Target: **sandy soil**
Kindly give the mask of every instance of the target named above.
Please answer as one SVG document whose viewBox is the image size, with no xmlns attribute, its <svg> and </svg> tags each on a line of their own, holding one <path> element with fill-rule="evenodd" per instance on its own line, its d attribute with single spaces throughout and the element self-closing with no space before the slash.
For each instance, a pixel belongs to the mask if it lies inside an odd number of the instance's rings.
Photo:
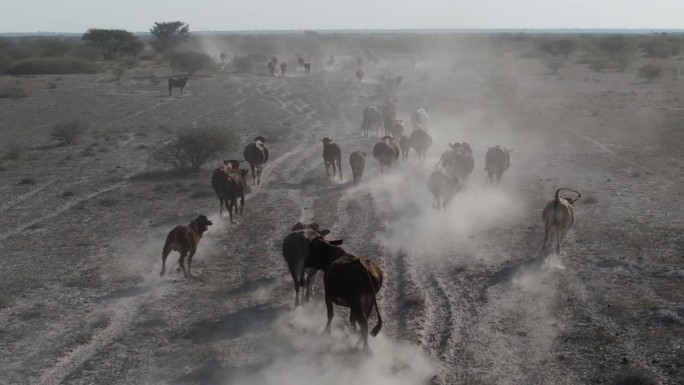
<svg viewBox="0 0 684 385">
<path fill-rule="evenodd" d="M 166 96 L 165 83 L 153 84 L 155 69 L 140 69 L 117 82 L 98 76 L 0 77 L 0 85 L 18 85 L 31 91 L 29 98 L 0 100 L 1 143 L 19 143 L 24 149 L 18 159 L 0 160 L 0 256 L 0 384 L 176 383 L 205 384 L 567 384 L 612 383 L 615 376 L 632 369 L 665 384 L 684 384 L 684 278 L 683 161 L 684 86 L 669 73 L 652 83 L 636 81 L 633 71 L 595 73 L 576 63 L 551 76 L 538 61 L 509 55 L 495 60 L 442 62 L 425 60 L 414 69 L 381 62 L 382 71 L 405 76 L 398 93 L 400 118 L 407 122 L 413 109 L 429 104 L 434 142 L 422 167 L 414 155 L 382 178 L 370 154 L 376 139 L 362 137 L 359 126 L 362 107 L 382 101 L 376 79 L 380 69 L 367 68 L 364 83 L 355 82 L 353 70 L 296 71 L 285 77 L 222 75 L 191 78 L 184 95 Z M 314 220 L 333 230 L 330 237 L 344 239 L 348 250 L 377 260 L 388 276 L 378 298 L 385 323 L 382 333 L 370 341 L 374 357 L 359 355 L 344 309 L 337 308 L 332 337 L 319 337 L 325 323 L 325 306 L 319 298 L 303 307 L 294 310 L 294 291 L 280 249 L 283 237 L 296 220 Z M 218 204 L 210 185 L 211 164 L 196 175 L 176 175 L 148 162 L 147 150 L 175 132 L 209 124 L 235 130 L 243 141 L 224 157 L 241 158 L 242 147 L 258 134 L 267 137 L 272 160 L 265 166 L 262 185 L 250 189 L 243 216 L 233 226 L 218 217 Z M 449 212 L 435 212 L 424 182 L 448 141 L 468 141 L 475 151 L 476 169 Z M 161 249 L 166 232 L 201 212 L 216 223 L 202 240 L 193 264 L 196 278 L 158 277 Z M 545 264 L 536 259 L 543 235 L 540 211 L 558 186 L 577 188 L 585 195 L 576 205 L 577 222 L 561 253 Z M 484 151 L 497 143 L 513 149 L 512 164 L 499 189 L 484 187 Z M 87 135 L 73 146 L 55 146 L 48 137 L 53 122 L 74 119 L 89 123 Z M 342 183 L 325 177 L 320 138 L 331 137 L 344 149 Z M 363 184 L 353 188 L 347 154 L 361 149 L 369 153 Z M 672 59 L 665 64 L 682 72 L 682 61 Z"/>
</svg>

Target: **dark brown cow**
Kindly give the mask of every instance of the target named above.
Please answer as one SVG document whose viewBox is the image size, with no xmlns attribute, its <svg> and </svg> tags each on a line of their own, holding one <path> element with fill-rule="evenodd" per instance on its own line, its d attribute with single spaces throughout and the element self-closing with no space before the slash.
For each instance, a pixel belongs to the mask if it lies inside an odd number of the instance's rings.
<svg viewBox="0 0 684 385">
<path fill-rule="evenodd" d="M 390 136 L 390 129 L 396 119 L 396 110 L 397 108 L 396 101 L 388 98 L 383 105 L 382 108 L 383 123 L 385 131 L 385 136 Z"/>
<path fill-rule="evenodd" d="M 433 208 L 446 210 L 454 196 L 459 192 L 462 186 L 461 182 L 457 174 L 458 172 L 454 161 L 450 160 L 442 169 L 436 169 L 429 177 L 427 186 L 429 191 L 433 194 Z"/>
<path fill-rule="evenodd" d="M 447 167 L 448 163 L 452 162 L 456 168 L 456 174 L 462 183 L 466 183 L 469 176 L 472 172 L 474 168 L 474 161 L 472 149 L 468 143 L 458 143 L 452 144 L 449 141 L 449 146 L 451 149 L 444 152 L 440 158 L 440 159 L 435 167 L 436 169 L 441 163 L 442 167 Z"/>
<path fill-rule="evenodd" d="M 314 269 L 305 269 L 304 264 L 309 254 L 309 241 L 319 236 L 325 236 L 331 232 L 327 229 L 321 229 L 317 223 L 305 224 L 298 221 L 293 227 L 291 231 L 283 240 L 282 252 L 294 282 L 295 290 L 295 307 L 300 306 L 300 299 L 299 292 L 301 287 L 305 287 L 304 302 L 308 302 L 313 292 L 313 286 L 318 270 Z"/>
<path fill-rule="evenodd" d="M 305 74 L 310 74 L 311 68 L 311 64 L 309 62 L 305 62 L 303 66 L 304 66 Z"/>
<path fill-rule="evenodd" d="M 348 253 L 334 242 L 328 242 L 321 235 L 309 242 L 309 255 L 304 266 L 324 271 L 324 277 L 325 299 L 327 311 L 327 322 L 324 333 L 331 334 L 331 324 L 333 317 L 333 303 L 350 308 L 350 323 L 355 330 L 358 322 L 361 332 L 360 342 L 363 342 L 364 352 L 371 354 L 368 344 L 368 320 L 374 307 L 378 318 L 378 323 L 370 333 L 374 338 L 382 328 L 382 320 L 377 302 L 376 295 L 382 286 L 383 278 L 383 272 L 377 264 L 364 257 L 358 257 Z"/>
<path fill-rule="evenodd" d="M 364 152 L 358 151 L 351 154 L 349 160 L 353 175 L 354 181 L 354 185 L 361 181 L 365 164 L 365 159 L 366 153 Z"/>
<path fill-rule="evenodd" d="M 432 138 L 428 131 L 424 129 L 419 125 L 413 130 L 409 137 L 410 141 L 410 146 L 416 151 L 419 158 L 419 163 L 422 164 L 425 159 L 427 149 L 431 146 L 432 142 Z"/>
<path fill-rule="evenodd" d="M 323 155 L 327 176 L 330 177 L 329 168 L 331 165 L 333 169 L 333 179 L 336 174 L 336 165 L 339 170 L 339 176 L 341 181 L 343 179 L 341 165 L 341 149 L 339 145 L 331 142 L 334 140 L 326 137 L 322 139 L 323 144 L 324 146 Z"/>
<path fill-rule="evenodd" d="M 401 137 L 403 135 L 405 127 L 404 126 L 401 120 L 397 120 L 395 119 L 390 123 L 389 132 L 392 136 L 392 137 L 396 139 Z"/>
<path fill-rule="evenodd" d="M 271 76 L 274 76 L 276 67 L 273 62 L 269 62 L 267 65 L 267 67 Z"/>
<path fill-rule="evenodd" d="M 180 225 L 171 230 L 167 237 L 163 248 L 162 257 L 162 268 L 159 276 L 164 276 L 165 272 L 165 262 L 168 256 L 171 251 L 178 251 L 180 254 L 178 270 L 183 272 L 185 277 L 192 276 L 191 267 L 193 257 L 196 252 L 199 242 L 203 234 L 212 223 L 205 215 L 199 215 L 196 219 L 192 220 L 187 226 Z M 187 272 L 184 266 L 184 261 L 186 256 L 188 257 L 187 266 Z"/>
<path fill-rule="evenodd" d="M 250 164 L 250 166 L 253 176 L 254 184 L 256 185 L 261 183 L 262 166 L 269 160 L 269 154 L 267 146 L 263 143 L 267 140 L 261 136 L 258 136 L 254 141 L 246 146 L 243 152 L 244 159 Z"/>
<path fill-rule="evenodd" d="M 379 126 L 383 123 L 382 119 L 383 117 L 382 106 L 378 105 L 372 105 L 374 106 L 365 107 L 362 113 L 362 121 L 361 128 L 364 134 L 364 136 L 368 136 L 370 130 L 375 129 L 376 132 L 379 131 Z"/>
<path fill-rule="evenodd" d="M 566 234 L 572 227 L 575 221 L 574 204 L 582 195 L 579 191 L 567 188 L 560 188 L 555 192 L 554 199 L 548 202 L 543 211 L 542 216 L 545 227 L 545 234 L 543 243 L 540 252 L 541 257 L 544 252 L 549 238 L 555 235 L 556 254 L 560 255 L 561 249 L 561 243 L 564 239 Z M 570 191 L 577 194 L 577 198 L 560 198 L 559 193 L 564 190 Z"/>
<path fill-rule="evenodd" d="M 386 136 L 380 139 L 383 141 L 377 143 L 374 147 L 373 152 L 373 156 L 380 164 L 381 175 L 384 174 L 384 169 L 390 167 L 394 161 L 398 160 L 401 152 L 398 146 L 392 142 L 393 138 L 389 136 Z"/>
<path fill-rule="evenodd" d="M 362 70 L 361 69 L 357 69 L 355 75 L 358 81 L 361 82 L 364 76 L 364 74 Z"/>
<path fill-rule="evenodd" d="M 510 166 L 511 161 L 510 154 L 513 150 L 511 149 L 502 148 L 498 145 L 493 147 L 489 147 L 485 157 L 485 170 L 488 173 L 486 183 L 489 184 L 489 183 L 493 184 L 493 176 L 496 175 L 497 181 L 497 185 L 499 185 L 503 174 Z"/>
<path fill-rule="evenodd" d="M 170 97 L 172 94 L 172 90 L 175 86 L 175 88 L 180 88 L 180 92 L 181 96 L 183 93 L 183 89 L 186 85 L 187 81 L 187 77 L 176 79 L 172 78 L 168 78 L 168 87 Z"/>
<path fill-rule="evenodd" d="M 305 59 L 303 57 L 299 56 L 298 55 L 297 62 L 300 67 L 300 68 L 304 66 L 305 62 Z"/>
<path fill-rule="evenodd" d="M 224 160 L 224 166 L 217 168 L 213 171 L 211 183 L 214 190 L 219 200 L 220 208 L 219 214 L 221 217 L 224 203 L 228 209 L 227 194 L 228 173 L 233 172 L 238 172 L 239 164 L 242 161 L 234 160 Z"/>
<path fill-rule="evenodd" d="M 287 68 L 287 64 L 284 62 L 280 64 L 281 75 L 285 75 L 286 73 Z"/>
</svg>

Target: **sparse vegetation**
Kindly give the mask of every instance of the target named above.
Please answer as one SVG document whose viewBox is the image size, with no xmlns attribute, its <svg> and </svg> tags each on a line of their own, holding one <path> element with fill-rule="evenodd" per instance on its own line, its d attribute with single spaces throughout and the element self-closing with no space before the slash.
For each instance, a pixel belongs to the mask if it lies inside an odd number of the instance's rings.
<svg viewBox="0 0 684 385">
<path fill-rule="evenodd" d="M 208 161 L 214 158 L 221 152 L 228 151 L 236 142 L 236 136 L 232 131 L 216 127 L 207 127 L 181 133 L 174 138 L 159 146 L 150 150 L 150 156 L 152 160 L 160 164 L 173 167 L 176 170 L 186 172 L 193 172 L 198 170 Z"/>
<path fill-rule="evenodd" d="M 568 38 L 552 41 L 548 41 L 541 44 L 540 50 L 549 54 L 553 57 L 557 57 L 561 56 L 567 59 L 571 53 L 575 51 L 577 47 L 577 43 L 573 40 Z"/>
<path fill-rule="evenodd" d="M 547 68 L 551 71 L 552 74 L 556 74 L 560 68 L 564 66 L 565 62 L 562 58 L 556 57 L 554 57 L 547 60 L 546 63 Z"/>
<path fill-rule="evenodd" d="M 607 67 L 609 63 L 608 60 L 602 57 L 600 57 L 594 59 L 590 61 L 589 66 L 591 69 L 597 72 L 600 72 Z"/>
<path fill-rule="evenodd" d="M 20 185 L 33 185 L 37 182 L 36 181 L 34 178 L 28 177 L 24 177 L 26 178 L 22 178 L 19 182 Z"/>
<path fill-rule="evenodd" d="M 90 74 L 103 72 L 103 68 L 96 63 L 79 59 L 69 58 L 30 58 L 19 60 L 8 67 L 4 72 L 13 75 L 57 74 Z"/>
<path fill-rule="evenodd" d="M 654 64 L 646 64 L 638 69 L 638 77 L 647 79 L 650 82 L 661 76 L 662 72 L 662 67 L 658 65 Z"/>
<path fill-rule="evenodd" d="M 211 70 L 215 69 L 215 63 L 211 57 L 205 54 L 197 52 L 173 52 L 166 55 L 167 59 L 173 67 L 182 70 L 191 75 L 200 70 Z"/>
<path fill-rule="evenodd" d="M 659 384 L 653 377 L 650 373 L 643 369 L 636 369 L 631 367 L 620 373 L 615 377 L 613 384 L 618 385 L 654 385 Z"/>
<path fill-rule="evenodd" d="M 53 82 L 48 82 L 47 84 L 47 88 L 50 89 L 55 89 L 57 88 L 57 84 Z"/>
<path fill-rule="evenodd" d="M 252 72 L 255 68 L 259 66 L 263 66 L 267 59 L 267 55 L 255 54 L 249 54 L 245 56 L 238 56 L 233 58 L 232 61 L 233 66 L 237 72 L 244 73 Z"/>
<path fill-rule="evenodd" d="M 22 156 L 26 149 L 22 144 L 15 142 L 11 142 L 6 144 L 3 158 L 7 160 L 14 160 L 18 159 Z"/>
<path fill-rule="evenodd" d="M 62 193 L 62 197 L 71 197 L 75 195 L 75 193 L 71 190 L 67 190 Z"/>
<path fill-rule="evenodd" d="M 63 145 L 69 145 L 75 141 L 78 137 L 82 135 L 85 130 L 85 126 L 78 120 L 74 120 L 54 125 L 52 129 L 51 138 L 58 141 Z"/>
<path fill-rule="evenodd" d="M 28 95 L 27 91 L 21 87 L 15 86 L 5 86 L 0 88 L 0 99 L 5 98 L 15 98 L 13 99 L 27 97 Z"/>
</svg>

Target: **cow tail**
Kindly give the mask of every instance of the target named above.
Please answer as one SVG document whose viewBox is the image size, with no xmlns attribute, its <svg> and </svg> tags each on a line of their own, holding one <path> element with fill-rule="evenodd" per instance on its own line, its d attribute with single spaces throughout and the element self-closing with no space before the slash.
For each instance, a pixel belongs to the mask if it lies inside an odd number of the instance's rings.
<svg viewBox="0 0 684 385">
<path fill-rule="evenodd" d="M 370 331 L 371 336 L 376 337 L 379 332 L 380 332 L 382 325 L 382 320 L 377 302 L 376 296 L 376 292 L 374 287 L 373 282 L 367 269 L 363 268 L 366 272 L 372 290 L 374 307 L 375 307 L 377 316 L 378 318 L 378 322 L 371 332 Z"/>
<path fill-rule="evenodd" d="M 578 195 L 575 201 L 579 199 L 581 197 L 581 193 L 578 191 L 573 189 L 567 188 L 558 188 L 560 189 L 556 190 L 554 198 L 554 206 L 556 206 L 560 203 L 559 192 L 564 190 L 573 192 L 577 194 Z"/>
</svg>

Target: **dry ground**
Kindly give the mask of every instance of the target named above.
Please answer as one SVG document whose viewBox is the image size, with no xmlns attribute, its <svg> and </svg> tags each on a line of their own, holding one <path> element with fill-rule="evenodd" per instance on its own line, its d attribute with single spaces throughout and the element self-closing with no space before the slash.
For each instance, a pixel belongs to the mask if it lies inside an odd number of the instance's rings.
<svg viewBox="0 0 684 385">
<path fill-rule="evenodd" d="M 593 72 L 575 63 L 550 76 L 537 60 L 510 57 L 444 61 L 426 59 L 413 69 L 396 64 L 381 64 L 382 69 L 405 76 L 398 93 L 400 118 L 408 123 L 411 110 L 430 104 L 434 142 L 426 165 L 419 166 L 414 154 L 382 179 L 371 152 L 375 139 L 362 137 L 359 128 L 361 109 L 380 100 L 375 80 L 380 70 L 368 67 L 363 85 L 356 82 L 352 70 L 313 70 L 309 77 L 296 70 L 286 77 L 218 75 L 190 78 L 186 94 L 167 97 L 164 83 L 154 84 L 156 69 L 140 69 L 116 83 L 102 76 L 0 77 L 0 86 L 15 85 L 29 90 L 29 98 L 0 99 L 0 132 L 2 143 L 20 148 L 18 158 L 0 160 L 0 384 L 174 383 L 277 384 L 307 383 L 352 384 L 566 384 L 613 383 L 616 375 L 632 369 L 663 384 L 684 384 L 684 279 L 683 160 L 684 84 L 669 73 L 652 83 L 636 81 L 633 72 Z M 326 312 L 320 299 L 294 311 L 293 286 L 280 252 L 281 239 L 296 220 L 314 220 L 332 229 L 331 238 L 344 238 L 347 249 L 376 260 L 388 275 L 378 299 L 386 325 L 378 338 L 370 339 L 375 357 L 366 360 L 357 353 L 344 310 L 337 308 L 332 338 L 319 338 Z M 217 202 L 209 182 L 212 165 L 195 175 L 176 175 L 148 163 L 147 150 L 174 132 L 208 124 L 236 130 L 243 141 L 224 157 L 241 158 L 241 147 L 258 134 L 268 137 L 272 160 L 265 167 L 263 184 L 250 190 L 243 217 L 233 226 L 218 217 Z M 449 213 L 433 212 L 424 183 L 448 141 L 468 141 L 475 149 L 476 169 Z M 175 274 L 159 279 L 160 255 L 165 233 L 199 213 L 209 214 L 215 223 L 201 243 L 194 265 L 197 278 L 186 280 Z M 540 212 L 554 190 L 565 185 L 585 193 L 576 205 L 577 221 L 561 253 L 543 266 L 536 258 L 543 234 Z M 484 187 L 483 161 L 487 144 L 515 148 L 500 190 Z M 345 150 L 343 183 L 325 178 L 320 137 L 333 137 Z M 75 146 L 56 146 L 48 139 L 52 123 L 75 119 L 88 123 L 90 130 Z M 363 184 L 353 188 L 347 154 L 360 149 L 369 152 Z M 682 62 L 674 59 L 663 63 L 682 71 Z"/>
</svg>

